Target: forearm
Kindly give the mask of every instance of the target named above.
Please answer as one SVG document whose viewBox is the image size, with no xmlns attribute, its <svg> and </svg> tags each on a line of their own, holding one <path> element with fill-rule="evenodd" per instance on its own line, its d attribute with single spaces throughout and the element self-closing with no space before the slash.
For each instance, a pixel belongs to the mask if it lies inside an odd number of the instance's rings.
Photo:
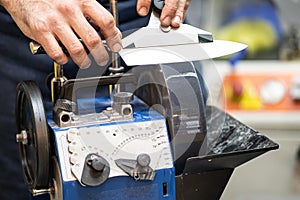
<svg viewBox="0 0 300 200">
<path fill-rule="evenodd" d="M 0 6 L 4 7 L 10 14 L 13 10 L 12 9 L 17 2 L 22 0 L 0 0 Z"/>
<path fill-rule="evenodd" d="M 14 0 L 0 0 L 0 5 L 6 8 L 11 1 L 16 1 Z"/>
</svg>

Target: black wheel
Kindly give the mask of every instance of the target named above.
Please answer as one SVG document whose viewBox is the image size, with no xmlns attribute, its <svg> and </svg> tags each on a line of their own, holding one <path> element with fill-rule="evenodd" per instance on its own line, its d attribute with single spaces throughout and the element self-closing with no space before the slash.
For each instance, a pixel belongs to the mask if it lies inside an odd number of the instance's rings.
<svg viewBox="0 0 300 200">
<path fill-rule="evenodd" d="M 48 129 L 44 104 L 41 92 L 37 84 L 33 81 L 25 81 L 18 84 L 17 88 L 16 105 L 16 116 L 17 128 L 18 132 L 16 137 L 19 146 L 19 150 L 20 154 L 24 180 L 30 190 L 35 189 L 47 188 L 49 184 L 49 176 L 50 154 L 50 149 Z"/>
<path fill-rule="evenodd" d="M 176 64 L 170 64 L 151 66 L 142 66 L 133 69 L 133 73 L 138 77 L 137 89 L 135 91 L 135 95 L 144 101 L 146 104 L 166 117 L 170 139 L 173 150 L 173 156 L 175 165 L 176 175 L 178 175 L 182 173 L 184 169 L 186 160 L 191 157 L 198 156 L 206 134 L 206 125 L 205 106 L 202 89 L 200 86 L 199 78 L 195 69 L 193 63 L 180 63 Z"/>
</svg>

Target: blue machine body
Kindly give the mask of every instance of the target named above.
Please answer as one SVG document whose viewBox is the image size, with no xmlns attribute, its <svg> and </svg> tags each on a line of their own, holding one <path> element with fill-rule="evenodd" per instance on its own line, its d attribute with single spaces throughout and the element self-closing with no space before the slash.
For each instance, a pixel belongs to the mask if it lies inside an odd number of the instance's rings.
<svg viewBox="0 0 300 200">
<path fill-rule="evenodd" d="M 68 149 L 66 146 L 67 139 L 65 135 L 65 132 L 74 127 L 60 128 L 53 121 L 51 115 L 48 115 L 48 123 L 54 134 L 57 157 L 60 170 L 61 182 L 63 197 L 64 200 L 77 200 L 81 199 L 98 200 L 142 200 L 152 199 L 159 200 L 169 200 L 176 199 L 176 193 L 175 172 L 172 159 L 171 160 L 173 167 L 169 168 L 155 170 L 156 175 L 153 181 L 137 181 L 129 176 L 122 176 L 110 177 L 102 184 L 98 186 L 84 186 L 75 178 L 70 170 L 70 167 L 68 161 L 70 159 Z M 167 131 L 166 121 L 164 117 L 155 111 L 150 109 L 141 101 L 135 98 L 135 100 L 131 103 L 133 110 L 133 119 L 131 120 L 116 122 L 111 122 L 100 124 L 95 124 L 75 127 L 75 128 L 80 129 L 98 127 L 107 127 L 117 125 L 122 125 L 149 122 L 164 121 L 165 129 Z M 112 104 L 109 98 L 97 98 L 95 99 L 83 99 L 78 100 L 78 108 L 86 112 L 90 107 L 96 108 L 96 112 L 99 112 Z M 172 147 L 168 144 L 170 152 Z M 140 152 L 144 152 L 142 148 Z"/>
<path fill-rule="evenodd" d="M 85 187 L 81 185 L 78 181 L 74 181 L 62 182 L 63 188 L 63 199 L 84 200 L 84 199 L 93 200 L 153 200 L 172 200 L 176 199 L 175 194 L 175 186 L 174 171 L 170 169 L 169 169 L 156 171 L 156 177 L 154 181 L 142 181 L 144 182 L 135 181 L 130 177 L 116 177 L 108 179 L 105 183 L 99 186 L 95 187 Z"/>
</svg>

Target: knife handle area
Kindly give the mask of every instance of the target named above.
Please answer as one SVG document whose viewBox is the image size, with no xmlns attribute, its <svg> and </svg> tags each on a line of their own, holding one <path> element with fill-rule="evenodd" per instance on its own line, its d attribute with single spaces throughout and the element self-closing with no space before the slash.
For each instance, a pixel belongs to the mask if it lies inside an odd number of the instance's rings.
<svg viewBox="0 0 300 200">
<path fill-rule="evenodd" d="M 44 48 L 38 43 L 34 41 L 31 41 L 29 44 L 30 49 L 31 53 L 35 55 L 36 54 L 47 54 Z M 69 56 L 69 53 L 65 46 L 59 41 L 58 42 L 59 44 L 62 49 L 63 52 L 68 56 Z M 82 44 L 87 54 L 88 52 L 89 54 L 89 50 L 84 43 L 82 39 L 79 39 L 79 40 Z M 103 45 L 106 46 L 106 41 L 103 40 Z"/>
<path fill-rule="evenodd" d="M 163 8 L 165 4 L 165 0 L 152 0 L 152 9 L 159 14 L 161 14 Z"/>
</svg>

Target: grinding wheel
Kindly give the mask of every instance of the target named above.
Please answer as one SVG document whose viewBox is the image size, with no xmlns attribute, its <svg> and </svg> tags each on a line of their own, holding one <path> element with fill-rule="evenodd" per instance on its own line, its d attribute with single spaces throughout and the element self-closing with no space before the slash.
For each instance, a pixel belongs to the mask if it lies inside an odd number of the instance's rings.
<svg viewBox="0 0 300 200">
<path fill-rule="evenodd" d="M 205 105 L 202 89 L 201 90 L 198 74 L 193 63 L 189 62 L 184 63 L 167 64 L 151 66 L 141 66 L 133 68 L 133 72 L 138 78 L 138 82 L 135 94 L 152 108 L 166 117 L 167 121 L 171 144 L 172 144 L 176 175 L 181 174 L 185 166 L 185 163 L 188 158 L 198 156 L 206 134 L 206 128 Z"/>
</svg>

